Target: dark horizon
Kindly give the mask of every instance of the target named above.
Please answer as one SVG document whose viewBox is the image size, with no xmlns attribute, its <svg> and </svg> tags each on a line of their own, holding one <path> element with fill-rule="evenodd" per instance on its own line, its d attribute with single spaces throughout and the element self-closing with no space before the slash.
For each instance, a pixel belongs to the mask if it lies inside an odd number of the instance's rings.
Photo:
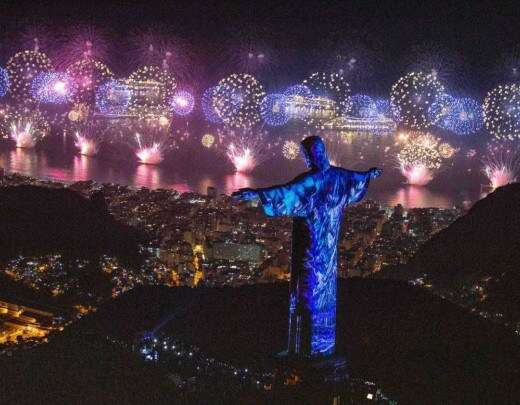
<svg viewBox="0 0 520 405">
<path fill-rule="evenodd" d="M 259 75 L 272 87 L 302 80 L 310 71 L 335 69 L 342 63 L 339 56 L 356 58 L 358 71 L 352 81 L 353 89 L 376 93 L 386 93 L 399 76 L 407 71 L 427 66 L 439 66 L 447 86 L 464 95 L 481 96 L 495 84 L 518 79 L 511 72 L 519 63 L 520 32 L 516 28 L 520 20 L 520 14 L 513 3 L 482 1 L 471 4 L 443 1 L 424 3 L 366 2 L 326 2 L 306 1 L 295 4 L 268 1 L 260 3 L 247 1 L 171 2 L 152 0 L 145 3 L 108 0 L 102 6 L 86 1 L 55 2 L 37 1 L 14 1 L 0 6 L 0 64 L 5 64 L 8 57 L 28 43 L 32 35 L 44 36 L 42 48 L 60 47 L 72 31 L 93 28 L 107 41 L 111 60 L 118 68 L 118 73 L 124 74 L 136 65 L 130 54 L 132 45 L 128 43 L 132 36 L 145 34 L 150 31 L 181 42 L 183 51 L 189 54 L 190 69 L 195 68 L 198 82 L 213 81 L 225 72 L 241 70 L 233 54 L 244 47 L 253 47 L 266 54 L 273 62 Z"/>
</svg>

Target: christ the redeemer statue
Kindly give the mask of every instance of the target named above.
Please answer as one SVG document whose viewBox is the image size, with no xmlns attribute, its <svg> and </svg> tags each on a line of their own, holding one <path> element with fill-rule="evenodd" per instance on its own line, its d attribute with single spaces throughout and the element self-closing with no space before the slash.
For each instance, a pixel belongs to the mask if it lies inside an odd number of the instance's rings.
<svg viewBox="0 0 520 405">
<path fill-rule="evenodd" d="M 289 322 L 288 355 L 296 357 L 314 357 L 331 355 L 335 352 L 336 314 L 337 247 L 341 223 L 345 207 L 361 200 L 366 193 L 370 180 L 381 175 L 382 169 L 373 168 L 365 172 L 352 171 L 330 165 L 322 139 L 317 136 L 310 136 L 301 141 L 301 149 L 306 163 L 310 170 L 303 173 L 287 184 L 259 189 L 242 189 L 232 194 L 236 199 L 244 201 L 260 198 L 265 214 L 269 216 L 293 216 L 291 275 L 289 306 Z"/>
</svg>

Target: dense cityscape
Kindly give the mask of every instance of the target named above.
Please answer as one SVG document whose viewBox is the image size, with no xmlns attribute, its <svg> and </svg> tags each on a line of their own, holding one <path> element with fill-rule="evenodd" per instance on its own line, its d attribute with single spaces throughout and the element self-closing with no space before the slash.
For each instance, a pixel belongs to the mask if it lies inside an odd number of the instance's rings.
<svg viewBox="0 0 520 405">
<path fill-rule="evenodd" d="M 207 194 L 179 193 L 174 190 L 135 189 L 118 185 L 81 182 L 67 186 L 87 197 L 100 192 L 105 199 L 108 209 L 117 219 L 142 231 L 147 237 L 141 248 L 148 253 L 145 264 L 136 271 L 127 270 L 113 258 L 105 257 L 102 264 L 104 271 L 111 275 L 113 287 L 111 296 L 115 297 L 139 284 L 163 284 L 171 286 L 238 286 L 255 283 L 285 281 L 289 279 L 289 256 L 291 237 L 291 221 L 287 219 L 266 219 L 255 204 L 238 204 L 228 196 L 220 194 L 213 188 L 209 188 Z M 404 264 L 417 250 L 422 243 L 457 219 L 463 212 L 462 208 L 446 209 L 430 208 L 405 210 L 402 206 L 383 207 L 372 201 L 368 200 L 349 208 L 340 245 L 340 277 L 368 277 L 386 267 Z M 7 275 L 33 288 L 54 295 L 59 295 L 71 290 L 80 297 L 84 292 L 77 291 L 74 281 L 65 277 L 59 255 L 39 258 L 19 257 L 8 262 L 4 270 Z M 36 184 L 51 187 L 65 187 L 59 183 L 50 183 L 15 175 L 3 175 L 2 186 Z M 81 268 L 86 264 L 76 263 Z"/>
<path fill-rule="evenodd" d="M 107 203 L 109 211 L 120 220 L 143 231 L 148 236 L 142 250 L 149 253 L 145 265 L 136 271 L 126 269 L 118 263 L 116 258 L 105 257 L 102 266 L 103 270 L 111 276 L 113 286 L 111 296 L 115 297 L 137 285 L 160 284 L 171 286 L 240 286 L 246 284 L 285 281 L 289 280 L 290 219 L 265 219 L 255 204 L 239 204 L 210 186 L 206 195 L 165 190 L 134 189 L 126 186 L 81 182 L 67 186 L 89 198 L 96 192 L 101 192 Z M 463 208 L 444 209 L 434 208 L 405 209 L 401 206 L 385 207 L 369 200 L 349 208 L 340 245 L 339 276 L 344 278 L 353 277 L 369 277 L 389 266 L 395 267 L 405 263 L 418 249 L 421 244 L 465 213 Z M 8 262 L 3 269 L 6 275 L 33 288 L 57 296 L 73 290 L 78 296 L 87 295 L 88 291 L 78 291 L 78 286 L 64 272 L 60 255 L 33 258 L 19 257 Z M 15 175 L 3 175 L 2 186 L 34 184 L 50 187 L 65 187 L 59 183 L 51 183 Z M 465 305 L 471 303 L 484 294 L 483 286 L 473 285 L 458 300 Z M 425 280 L 419 279 L 412 282 L 423 285 Z M 84 267 L 85 263 L 77 262 L 78 269 Z M 79 313 L 84 313 L 84 306 L 78 306 Z M 13 331 L 13 340 L 19 332 Z M 98 297 L 97 302 L 108 297 Z"/>
</svg>

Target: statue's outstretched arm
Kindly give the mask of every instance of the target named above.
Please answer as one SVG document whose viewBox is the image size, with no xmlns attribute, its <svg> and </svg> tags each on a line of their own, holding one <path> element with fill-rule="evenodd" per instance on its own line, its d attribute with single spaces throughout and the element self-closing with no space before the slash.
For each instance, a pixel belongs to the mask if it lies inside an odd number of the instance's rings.
<svg viewBox="0 0 520 405">
<path fill-rule="evenodd" d="M 240 200 L 260 199 L 265 213 L 269 216 L 307 216 L 312 206 L 312 197 L 316 191 L 316 187 L 313 177 L 306 173 L 297 177 L 289 183 L 265 188 L 253 189 L 242 189 L 233 193 L 233 197 Z"/>
<path fill-rule="evenodd" d="M 366 179 L 368 176 L 368 180 L 372 180 L 382 175 L 383 171 L 383 169 L 375 167 L 373 167 L 366 171 L 355 171 L 347 170 L 358 180 Z"/>
<path fill-rule="evenodd" d="M 378 177 L 382 174 L 382 169 L 376 168 L 375 167 L 365 171 L 354 171 L 346 170 L 348 182 L 346 192 L 348 197 L 346 203 L 351 204 L 356 203 L 362 200 L 368 189 L 369 184 L 370 180 L 374 179 Z"/>
</svg>

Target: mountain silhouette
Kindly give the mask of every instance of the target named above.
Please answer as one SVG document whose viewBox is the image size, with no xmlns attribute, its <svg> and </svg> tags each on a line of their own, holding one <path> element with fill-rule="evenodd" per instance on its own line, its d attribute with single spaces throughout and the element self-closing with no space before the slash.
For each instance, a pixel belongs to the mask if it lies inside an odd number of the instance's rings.
<svg viewBox="0 0 520 405">
<path fill-rule="evenodd" d="M 138 246 L 139 236 L 134 229 L 118 222 L 108 213 L 101 195 L 97 194 L 90 200 L 71 190 L 64 188 L 52 188 L 27 185 L 0 188 L 0 261 L 19 255 L 32 256 L 59 253 L 72 258 L 91 258 L 104 254 L 116 256 L 123 260 L 136 260 L 138 256 Z"/>
<path fill-rule="evenodd" d="M 347 357 L 353 377 L 376 382 L 390 398 L 405 404 L 476 403 L 509 403 L 520 394 L 514 383 L 520 377 L 517 365 L 520 360 L 520 347 L 510 332 L 422 289 L 400 281 L 386 280 L 350 279 L 339 283 L 337 349 Z M 140 287 L 108 302 L 66 330 L 58 339 L 70 347 L 75 342 L 106 336 L 130 343 L 144 331 L 157 330 L 197 346 L 207 355 L 236 365 L 254 367 L 268 367 L 276 363 L 272 354 L 285 347 L 287 336 L 287 283 L 234 288 Z M 19 360 L 21 375 L 25 367 L 32 369 L 25 378 L 19 377 L 13 392 L 23 392 L 25 396 L 38 395 L 34 388 L 44 380 L 50 388 L 73 380 L 76 385 L 74 392 L 103 400 L 110 397 L 110 382 L 106 378 L 131 378 L 114 372 L 107 377 L 102 370 L 107 360 L 91 361 L 81 360 L 82 356 L 97 356 L 82 348 L 70 349 L 75 353 L 56 356 L 57 370 L 62 370 L 66 361 L 68 373 L 51 375 L 44 372 L 44 355 L 37 355 L 38 347 L 28 360 Z M 215 403 L 231 403 L 225 392 L 215 391 L 213 398 Z M 87 381 L 67 375 L 81 374 L 96 375 L 96 369 L 100 375 Z M 54 351 L 60 350 L 56 343 Z"/>
<path fill-rule="evenodd" d="M 502 315 L 507 322 L 520 322 L 520 302 L 518 298 L 520 290 L 520 183 L 515 183 L 500 188 L 474 204 L 467 214 L 461 217 L 448 227 L 435 235 L 423 245 L 405 267 L 402 273 L 404 277 L 413 278 L 425 274 L 435 287 L 456 298 L 468 295 L 468 303 L 473 299 L 477 308 Z M 399 274 L 402 268 L 392 273 Z"/>
</svg>

